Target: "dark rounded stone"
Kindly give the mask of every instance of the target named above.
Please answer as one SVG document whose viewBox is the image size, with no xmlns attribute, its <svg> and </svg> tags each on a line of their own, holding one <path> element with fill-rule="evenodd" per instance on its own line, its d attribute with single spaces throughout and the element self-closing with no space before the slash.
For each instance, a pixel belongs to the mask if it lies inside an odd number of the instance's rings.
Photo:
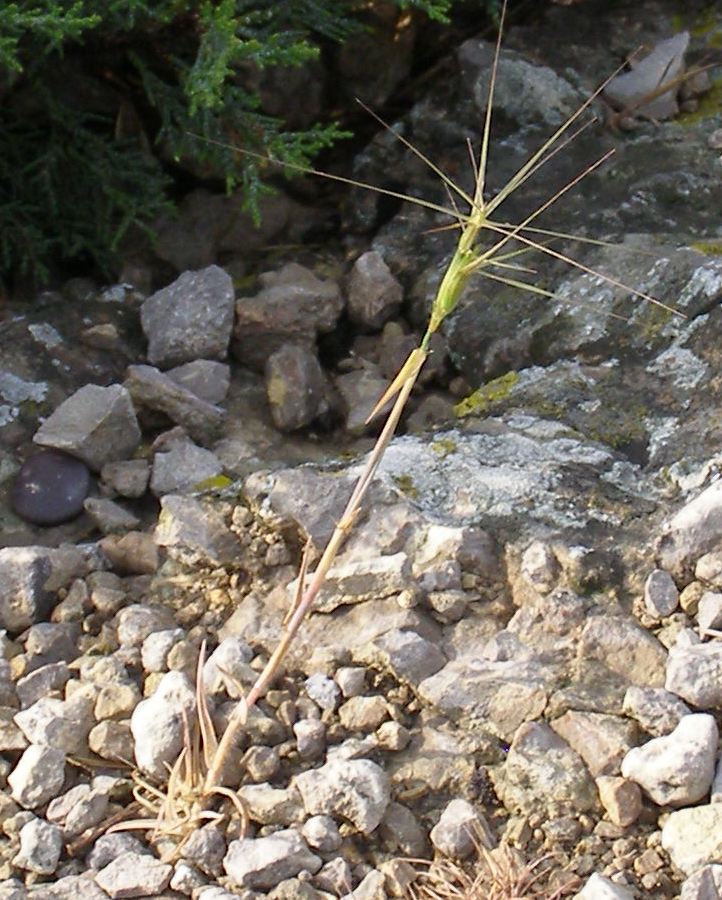
<svg viewBox="0 0 722 900">
<path fill-rule="evenodd" d="M 15 479 L 11 494 L 11 504 L 18 516 L 31 523 L 41 525 L 56 525 L 73 519 L 83 511 L 83 504 L 90 490 L 91 478 L 89 468 L 81 461 L 58 450 L 45 450 L 34 455 L 25 462 Z"/>
</svg>

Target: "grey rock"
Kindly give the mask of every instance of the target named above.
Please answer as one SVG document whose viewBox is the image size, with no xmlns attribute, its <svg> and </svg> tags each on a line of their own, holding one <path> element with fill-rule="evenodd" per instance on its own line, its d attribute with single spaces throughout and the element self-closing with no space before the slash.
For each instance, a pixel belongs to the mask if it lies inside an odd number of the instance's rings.
<svg viewBox="0 0 722 900">
<path fill-rule="evenodd" d="M 617 75 L 604 87 L 604 95 L 617 109 L 624 110 L 631 109 L 631 115 L 642 116 L 656 121 L 674 117 L 678 113 L 677 90 L 673 86 L 674 80 L 684 69 L 684 56 L 689 44 L 690 38 L 689 32 L 684 31 L 657 43 L 649 54 L 640 60 L 636 59 L 631 70 Z M 649 95 L 667 84 L 671 85 L 670 89 L 648 101 Z"/>
<path fill-rule="evenodd" d="M 343 666 L 336 671 L 334 678 L 339 686 L 344 697 L 348 698 L 362 694 L 365 687 L 366 671 L 365 667 L 357 666 L 353 667 L 349 666 Z"/>
<path fill-rule="evenodd" d="M 388 777 L 378 765 L 366 759 L 345 760 L 339 759 L 330 762 L 319 768 L 306 771 L 296 777 L 295 782 L 302 796 L 306 812 L 311 815 L 339 815 L 350 821 L 362 834 L 369 834 L 376 829 L 383 817 L 390 800 L 390 787 Z"/>
<path fill-rule="evenodd" d="M 358 435 L 375 432 L 391 408 L 391 401 L 387 402 L 376 415 L 372 421 L 367 421 L 388 386 L 388 380 L 372 367 L 352 371 L 339 375 L 333 381 L 341 397 L 345 420 L 345 429 L 349 434 Z"/>
<path fill-rule="evenodd" d="M 420 683 L 418 690 L 420 697 L 454 718 L 463 716 L 491 727 L 504 739 L 509 741 L 522 723 L 539 717 L 545 709 L 550 693 L 557 687 L 562 676 L 559 664 L 543 663 L 535 659 L 507 659 L 495 661 L 481 658 L 478 651 L 470 651 L 452 660 L 438 672 Z"/>
<path fill-rule="evenodd" d="M 174 645 L 185 638 L 185 632 L 180 628 L 170 628 L 149 633 L 142 642 L 141 657 L 143 667 L 146 672 L 162 672 L 167 671 L 167 664 L 168 654 Z"/>
<path fill-rule="evenodd" d="M 159 551 L 152 534 L 138 531 L 131 531 L 121 536 L 115 535 L 108 535 L 99 542 L 100 549 L 115 571 L 124 575 L 147 575 L 155 573 L 161 562 Z"/>
<path fill-rule="evenodd" d="M 416 687 L 425 679 L 433 675 L 444 667 L 447 661 L 443 653 L 435 643 L 425 639 L 415 632 L 396 629 L 391 629 L 368 644 L 354 651 L 354 659 L 371 667 L 391 672 L 398 679 Z"/>
<path fill-rule="evenodd" d="M 575 900 L 634 900 L 634 894 L 626 888 L 617 884 L 610 879 L 595 872 L 589 877 L 581 891 L 575 895 Z"/>
<path fill-rule="evenodd" d="M 644 589 L 644 601 L 648 614 L 658 620 L 672 614 L 679 604 L 679 592 L 674 581 L 667 571 L 656 569 L 647 578 Z"/>
<path fill-rule="evenodd" d="M 339 700 L 340 691 L 337 684 L 330 678 L 320 673 L 314 673 L 305 682 L 304 687 L 307 694 L 318 706 L 325 710 L 332 710 L 336 708 Z"/>
<path fill-rule="evenodd" d="M 76 624 L 70 623 L 41 622 L 30 627 L 25 636 L 25 653 L 27 660 L 27 669 L 31 670 L 47 664 L 62 661 L 68 662 L 72 661 L 78 656 L 79 650 L 77 644 L 78 628 Z"/>
<path fill-rule="evenodd" d="M 539 540 L 534 540 L 525 550 L 522 556 L 520 570 L 523 577 L 529 581 L 536 591 L 543 594 L 551 591 L 554 587 L 561 571 L 559 562 L 549 544 Z"/>
<path fill-rule="evenodd" d="M 719 631 L 722 626 L 722 593 L 707 591 L 700 597 L 697 616 L 699 633 L 703 637 L 711 631 Z"/>
<path fill-rule="evenodd" d="M 148 340 L 148 358 L 153 365 L 169 367 L 199 359 L 222 359 L 226 356 L 233 326 L 234 290 L 231 277 L 218 266 L 213 265 L 196 272 L 185 272 L 171 284 L 149 297 L 141 307 L 141 324 Z"/>
<path fill-rule="evenodd" d="M 291 432 L 306 426 L 328 409 L 326 379 L 316 354 L 313 349 L 295 344 L 284 344 L 268 357 L 265 367 L 265 387 L 271 414 L 275 426 L 282 431 Z"/>
<path fill-rule="evenodd" d="M 638 741 L 637 729 L 635 725 L 622 717 L 583 711 L 571 710 L 550 723 L 555 732 L 567 742 L 583 759 L 592 776 L 619 774 L 623 757 Z"/>
<path fill-rule="evenodd" d="M 94 879 L 94 873 L 84 873 L 80 875 L 67 875 L 56 880 L 52 883 L 44 883 L 32 888 L 27 896 L 32 900 L 107 900 L 108 894 L 97 885 Z"/>
<path fill-rule="evenodd" d="M 714 718 L 706 714 L 692 714 L 682 718 L 679 724 L 671 734 L 653 739 L 641 747 L 634 748 L 627 753 L 622 764 L 622 775 L 637 782 L 658 806 L 686 806 L 697 802 L 708 794 L 713 781 L 717 751 L 718 731 Z"/>
<path fill-rule="evenodd" d="M 187 896 L 192 894 L 194 890 L 206 886 L 206 878 L 199 872 L 191 866 L 181 861 L 175 862 L 174 871 L 169 884 L 171 890 L 176 891 Z"/>
<path fill-rule="evenodd" d="M 394 277 L 380 253 L 373 250 L 364 253 L 355 261 L 348 280 L 348 312 L 351 320 L 370 329 L 379 330 L 386 321 L 394 316 L 400 308 L 403 298 L 403 289 L 398 280 Z"/>
<path fill-rule="evenodd" d="M 46 697 L 54 691 L 60 691 L 64 688 L 70 677 L 70 670 L 65 662 L 57 662 L 42 666 L 19 679 L 15 686 L 21 708 L 26 709 L 41 698 Z"/>
<path fill-rule="evenodd" d="M 137 516 L 119 504 L 109 499 L 89 497 L 84 501 L 84 508 L 98 529 L 104 534 L 129 531 L 139 527 L 140 521 Z"/>
<path fill-rule="evenodd" d="M 546 66 L 534 65 L 512 50 L 502 50 L 499 58 L 493 102 L 494 108 L 502 111 L 523 126 L 535 122 L 541 122 L 548 126 L 557 126 L 567 119 L 581 104 L 580 94 L 568 82 Z M 462 44 L 458 51 L 458 57 L 464 76 L 472 85 L 473 96 L 478 110 L 485 111 L 488 102 L 491 67 L 494 54 L 493 45 L 478 39 L 471 39 Z"/>
<path fill-rule="evenodd" d="M 454 799 L 447 805 L 435 826 L 431 829 L 430 838 L 434 847 L 444 855 L 461 859 L 471 856 L 480 844 L 491 850 L 495 843 L 490 827 L 483 817 L 468 801 L 461 799 Z"/>
<path fill-rule="evenodd" d="M 528 722 L 519 728 L 515 735 L 503 767 L 503 776 L 495 786 L 507 809 L 528 813 L 550 805 L 575 813 L 593 809 L 597 803 L 597 792 L 593 781 L 581 758 L 544 723 Z"/>
<path fill-rule="evenodd" d="M 386 892 L 384 888 L 385 880 L 384 874 L 374 868 L 366 874 L 356 888 L 343 896 L 342 900 L 386 900 L 387 896 Z"/>
<path fill-rule="evenodd" d="M 656 548 L 661 567 L 678 576 L 683 577 L 701 556 L 713 550 L 722 537 L 722 480 L 716 480 L 679 510 L 665 526 Z"/>
<path fill-rule="evenodd" d="M 118 639 L 122 647 L 141 647 L 148 636 L 155 632 L 164 631 L 173 627 L 175 623 L 171 610 L 164 606 L 143 604 L 133 604 L 120 610 L 116 617 L 116 623 Z"/>
<path fill-rule="evenodd" d="M 380 827 L 381 836 L 387 848 L 392 852 L 402 855 L 417 858 L 424 857 L 428 852 L 429 846 L 427 832 L 412 811 L 402 804 L 392 801 L 388 805 Z"/>
<path fill-rule="evenodd" d="M 168 886 L 173 869 L 171 865 L 163 863 L 149 854 L 126 851 L 112 861 L 96 874 L 96 883 L 112 898 L 127 898 L 159 895 Z"/>
<path fill-rule="evenodd" d="M 58 794 L 62 788 L 65 778 L 65 754 L 62 750 L 40 745 L 31 745 L 26 749 L 8 778 L 8 783 L 11 788 L 11 795 L 16 802 L 25 808 L 32 809 L 42 806 Z"/>
<path fill-rule="evenodd" d="M 364 696 L 350 698 L 338 710 L 339 719 L 343 727 L 350 732 L 374 732 L 389 715 L 389 707 L 385 699 L 378 695 L 368 697 Z"/>
<path fill-rule="evenodd" d="M 665 686 L 667 690 L 679 696 L 693 707 L 706 708 L 722 707 L 722 643 L 712 643 L 683 646 L 675 645 L 669 653 Z"/>
<path fill-rule="evenodd" d="M 150 469 L 148 461 L 143 459 L 133 459 L 107 463 L 101 468 L 101 477 L 103 482 L 114 491 L 121 496 L 133 499 L 140 497 L 144 494 L 147 488 L 150 474 Z"/>
<path fill-rule="evenodd" d="M 143 843 L 127 831 L 120 831 L 113 834 L 103 834 L 96 840 L 86 858 L 88 865 L 93 869 L 103 869 L 121 854 L 130 852 L 137 853 L 150 853 Z"/>
<path fill-rule="evenodd" d="M 72 789 L 62 796 L 56 798 L 49 804 L 46 817 L 53 824 L 61 825 L 66 839 L 78 836 L 87 829 L 99 824 L 106 816 L 109 802 L 108 791 L 101 789 L 92 789 L 88 784 L 81 784 Z"/>
<path fill-rule="evenodd" d="M 49 551 L 42 547 L 12 547 L 0 549 L 0 628 L 7 629 L 12 635 L 22 631 L 48 615 L 53 601 L 52 595 L 46 588 L 46 584 L 51 574 L 51 565 Z"/>
<path fill-rule="evenodd" d="M 336 856 L 323 866 L 313 879 L 313 883 L 320 889 L 335 896 L 341 897 L 351 889 L 353 878 L 350 864 L 341 856 Z"/>
<path fill-rule="evenodd" d="M 254 297 L 240 297 L 236 304 L 236 323 L 234 331 L 233 353 L 242 365 L 262 372 L 267 358 L 284 343 L 295 343 L 311 347 L 315 342 L 316 336 L 333 330 L 343 308 L 343 301 L 338 285 L 330 280 L 322 281 L 308 269 L 295 263 L 288 263 L 276 272 L 265 272 L 258 278 L 263 288 Z"/>
<path fill-rule="evenodd" d="M 31 706 L 19 712 L 15 717 L 16 723 L 31 743 L 54 747 L 70 754 L 87 755 L 87 740 L 90 729 L 94 725 L 92 696 L 79 690 L 71 695 L 65 700 L 47 697 L 43 697 Z"/>
<path fill-rule="evenodd" d="M 719 860 L 722 855 L 722 804 L 709 804 L 672 811 L 662 827 L 662 847 L 666 850 L 675 866 L 687 875 L 692 875 L 703 866 Z"/>
<path fill-rule="evenodd" d="M 206 690 L 213 694 L 224 690 L 231 699 L 239 699 L 248 687 L 256 681 L 257 674 L 249 665 L 254 654 L 250 646 L 243 640 L 237 637 L 228 637 L 221 641 L 205 663 L 203 671 L 203 679 Z"/>
<path fill-rule="evenodd" d="M 125 384 L 126 389 L 137 405 L 162 413 L 175 423 L 185 428 L 192 438 L 202 443 L 208 443 L 216 436 L 222 425 L 224 414 L 222 409 L 201 399 L 152 366 L 144 365 L 130 365 L 127 370 Z"/>
<path fill-rule="evenodd" d="M 612 822 L 622 828 L 626 828 L 637 820 L 642 810 L 642 797 L 641 790 L 636 782 L 620 777 L 602 775 L 595 779 L 599 793 L 600 801 L 607 815 Z"/>
<path fill-rule="evenodd" d="M 582 632 L 579 649 L 580 657 L 598 660 L 613 672 L 638 685 L 658 687 L 664 683 L 665 664 L 667 660 L 667 653 L 659 641 L 630 617 L 614 616 L 595 616 L 588 621 Z"/>
<path fill-rule="evenodd" d="M 184 858 L 189 861 L 208 874 L 219 875 L 222 870 L 222 862 L 227 850 L 226 841 L 221 831 L 213 825 L 209 824 L 190 833 L 184 844 L 183 851 Z"/>
<path fill-rule="evenodd" d="M 322 866 L 322 859 L 310 851 L 297 831 L 289 829 L 277 832 L 267 837 L 236 840 L 231 843 L 223 862 L 224 869 L 235 885 L 239 887 L 263 890 L 271 889 L 287 878 L 292 878 L 305 869 L 315 873 Z"/>
<path fill-rule="evenodd" d="M 311 719 L 302 719 L 294 724 L 293 729 L 296 740 L 297 749 L 300 757 L 305 760 L 312 760 L 322 757 L 326 746 L 326 725 L 319 720 Z"/>
<path fill-rule="evenodd" d="M 710 864 L 704 866 L 682 883 L 680 894 L 680 900 L 715 900 L 722 895 L 722 865 L 716 864 Z"/>
<path fill-rule="evenodd" d="M 194 360 L 166 371 L 168 377 L 206 402 L 215 405 L 222 404 L 226 398 L 230 384 L 230 368 L 227 364 L 207 359 L 194 359 Z"/>
<path fill-rule="evenodd" d="M 167 776 L 167 765 L 173 765 L 183 745 L 183 718 L 185 714 L 191 722 L 196 710 L 195 692 L 187 676 L 180 672 L 172 671 L 163 676 L 155 692 L 136 707 L 131 718 L 131 728 L 133 736 L 136 762 L 143 771 L 155 778 L 161 779 Z"/>
<path fill-rule="evenodd" d="M 687 705 L 675 694 L 662 688 L 647 688 L 634 685 L 628 688 L 625 694 L 623 704 L 623 711 L 637 721 L 644 730 L 655 736 L 667 735 L 676 728 L 684 716 L 688 715 L 691 711 Z"/>
<path fill-rule="evenodd" d="M 78 390 L 60 405 L 45 421 L 38 430 L 33 439 L 35 443 L 65 451 L 82 460 L 93 470 L 100 471 L 105 463 L 128 458 L 140 444 L 141 435 L 129 393 L 123 386 L 116 384 L 105 387 L 89 384 Z"/>
<path fill-rule="evenodd" d="M 182 493 L 193 490 L 201 483 L 222 473 L 223 465 L 212 452 L 195 444 L 189 440 L 175 442 L 167 449 L 154 455 L 150 486 L 152 492 L 157 496 L 167 494 Z"/>
<path fill-rule="evenodd" d="M 314 603 L 314 611 L 328 613 L 340 606 L 361 603 L 367 600 L 384 598 L 414 587 L 409 557 L 404 553 L 400 552 L 392 555 L 347 562 L 338 562 L 330 568 Z M 297 579 L 290 584 L 288 589 L 290 593 L 296 591 Z"/>
<path fill-rule="evenodd" d="M 230 530 L 218 510 L 201 500 L 181 495 L 167 495 L 161 498 L 161 511 L 155 531 L 155 540 L 158 545 L 166 548 L 169 556 L 185 564 L 192 565 L 202 564 L 223 565 L 237 561 L 241 553 L 241 547 L 235 535 Z"/>
<path fill-rule="evenodd" d="M 302 836 L 310 847 L 323 853 L 330 853 L 338 849 L 342 843 L 342 838 L 337 825 L 332 817 L 325 815 L 316 815 L 307 819 L 302 828 Z"/>
<path fill-rule="evenodd" d="M 43 875 L 49 875 L 54 873 L 58 865 L 63 846 L 63 838 L 60 828 L 41 819 L 34 819 L 24 825 L 20 831 L 20 849 L 12 863 L 21 868 Z"/>
<path fill-rule="evenodd" d="M 252 820 L 263 825 L 274 825 L 291 826 L 302 821 L 304 817 L 304 809 L 299 792 L 294 787 L 284 788 L 274 788 L 268 783 L 243 785 L 237 790 Z"/>
</svg>

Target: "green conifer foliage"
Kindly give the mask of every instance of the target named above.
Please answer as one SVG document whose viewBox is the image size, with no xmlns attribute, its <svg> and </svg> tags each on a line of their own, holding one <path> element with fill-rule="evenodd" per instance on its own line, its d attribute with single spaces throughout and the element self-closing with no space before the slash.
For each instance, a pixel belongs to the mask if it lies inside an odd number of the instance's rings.
<svg viewBox="0 0 722 900">
<path fill-rule="evenodd" d="M 335 123 L 322 123 L 297 132 L 285 130 L 283 122 L 263 113 L 258 95 L 246 88 L 238 73 L 246 66 L 298 66 L 318 57 L 320 40 L 342 41 L 360 27 L 357 15 L 365 4 L 350 0 L 107 0 L 19 0 L 4 5 L 0 18 L 0 279 L 18 276 L 45 281 L 53 261 L 88 260 L 111 274 L 120 243 L 130 228 L 147 230 L 160 212 L 170 209 L 172 160 L 225 182 L 227 189 L 242 185 L 249 210 L 255 213 L 262 185 L 262 161 L 233 151 L 228 144 L 294 164 L 306 164 L 343 134 Z M 446 21 L 453 0 L 394 0 L 399 7 L 412 7 L 439 21 Z"/>
</svg>

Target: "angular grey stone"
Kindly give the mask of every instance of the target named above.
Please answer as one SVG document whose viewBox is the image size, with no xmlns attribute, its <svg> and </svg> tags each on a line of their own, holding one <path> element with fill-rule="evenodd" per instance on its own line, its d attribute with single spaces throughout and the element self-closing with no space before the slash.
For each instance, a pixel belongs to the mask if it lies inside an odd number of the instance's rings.
<svg viewBox="0 0 722 900">
<path fill-rule="evenodd" d="M 336 759 L 321 767 L 303 772 L 295 778 L 295 783 L 300 791 L 308 814 L 340 815 L 347 819 L 363 834 L 370 834 L 380 824 L 390 800 L 390 786 L 388 777 L 378 765 L 366 759 L 350 760 Z"/>
<path fill-rule="evenodd" d="M 348 732 L 374 732 L 389 715 L 389 706 L 386 700 L 380 695 L 354 697 L 348 700 L 341 706 L 338 712 L 340 723 Z"/>
<path fill-rule="evenodd" d="M 332 710 L 336 708 L 339 700 L 340 691 L 338 685 L 329 677 L 321 673 L 314 673 L 305 681 L 304 686 L 306 693 L 321 709 L 328 710 Z"/>
<path fill-rule="evenodd" d="M 632 70 L 617 75 L 606 84 L 603 94 L 619 110 L 632 109 L 631 114 L 655 120 L 661 120 L 673 118 L 679 110 L 676 93 L 672 88 L 674 81 L 684 70 L 684 56 L 689 44 L 690 38 L 689 32 L 683 31 L 666 40 L 658 42 L 644 58 L 635 60 Z M 670 89 L 649 100 L 651 94 L 668 83 Z"/>
<path fill-rule="evenodd" d="M 62 750 L 40 745 L 29 745 L 8 777 L 8 783 L 11 788 L 11 795 L 15 801 L 25 808 L 32 809 L 42 806 L 58 794 L 62 788 L 65 778 L 65 754 Z"/>
<path fill-rule="evenodd" d="M 97 873 L 95 877 L 98 885 L 114 900 L 122 898 L 157 896 L 168 886 L 173 870 L 172 866 L 164 863 L 149 854 L 127 851 L 116 858 Z"/>
<path fill-rule="evenodd" d="M 65 700 L 43 697 L 31 706 L 17 713 L 14 720 L 31 743 L 57 748 L 69 754 L 85 755 L 88 751 L 87 738 L 90 730 L 94 723 L 93 712 L 93 699 L 79 689 Z"/>
<path fill-rule="evenodd" d="M 656 548 L 661 567 L 675 575 L 684 577 L 702 555 L 714 549 L 722 537 L 722 480 L 716 480 L 679 510 L 665 526 Z"/>
<path fill-rule="evenodd" d="M 670 615 L 677 608 L 679 601 L 679 592 L 674 581 L 667 571 L 656 569 L 646 579 L 644 590 L 644 599 L 647 612 L 656 619 L 660 619 Z"/>
<path fill-rule="evenodd" d="M 430 833 L 430 839 L 435 848 L 446 856 L 463 859 L 472 855 L 480 843 L 488 849 L 492 848 L 495 843 L 490 827 L 482 815 L 467 800 L 455 799 L 448 804 Z"/>
<path fill-rule="evenodd" d="M 174 763 L 183 745 L 183 722 L 184 714 L 192 723 L 196 708 L 195 692 L 189 679 L 182 672 L 174 671 L 165 674 L 152 695 L 138 704 L 131 717 L 131 728 L 133 736 L 136 762 L 143 771 L 158 779 L 167 777 L 167 766 Z"/>
<path fill-rule="evenodd" d="M 228 393 L 230 382 L 230 368 L 228 364 L 206 359 L 196 359 L 192 361 L 171 369 L 165 372 L 171 379 L 206 402 L 215 405 L 222 404 Z"/>
<path fill-rule="evenodd" d="M 415 632 L 396 629 L 392 629 L 368 644 L 361 647 L 353 653 L 355 661 L 362 662 L 368 666 L 390 671 L 395 677 L 416 687 L 425 679 L 433 675 L 445 666 L 447 662 L 446 657 L 436 644 L 425 639 Z"/>
<path fill-rule="evenodd" d="M 187 440 L 174 442 L 168 449 L 154 455 L 150 485 L 150 489 L 157 497 L 165 494 L 182 493 L 195 489 L 197 485 L 222 473 L 223 465 L 212 452 Z"/>
<path fill-rule="evenodd" d="M 183 563 L 191 565 L 201 564 L 222 565 L 237 561 L 241 553 L 241 547 L 235 534 L 230 531 L 223 518 L 216 509 L 199 499 L 178 495 L 167 495 L 161 498 L 161 511 L 155 531 L 155 540 L 158 545 L 167 549 L 169 556 Z"/>
<path fill-rule="evenodd" d="M 638 741 L 638 730 L 635 724 L 622 717 L 577 710 L 570 710 L 550 723 L 555 732 L 561 737 L 581 756 L 593 777 L 618 774 L 623 757 Z"/>
<path fill-rule="evenodd" d="M 677 695 L 691 705 L 701 708 L 722 708 L 722 643 L 717 642 L 687 646 L 673 646 L 669 653 L 665 686 L 667 690 Z"/>
<path fill-rule="evenodd" d="M 58 879 L 52 883 L 45 883 L 31 888 L 28 895 L 29 900 L 107 900 L 108 895 L 96 883 L 94 879 L 94 873 L 88 872 L 81 875 L 68 875 Z"/>
<path fill-rule="evenodd" d="M 716 864 L 706 865 L 684 881 L 681 887 L 680 900 L 718 900 L 722 895 L 722 865 Z"/>
<path fill-rule="evenodd" d="M 144 494 L 148 485 L 150 470 L 148 461 L 144 459 L 134 459 L 108 463 L 101 468 L 101 480 L 119 495 L 129 498 L 138 498 Z"/>
<path fill-rule="evenodd" d="M 141 307 L 141 323 L 148 342 L 148 358 L 152 364 L 169 367 L 199 359 L 222 359 L 226 356 L 233 326 L 234 290 L 231 277 L 220 267 L 213 265 L 196 272 L 185 272 L 171 284 L 149 297 Z"/>
<path fill-rule="evenodd" d="M 343 895 L 341 900 L 386 900 L 387 896 L 385 889 L 385 877 L 382 872 L 372 869 L 351 892 Z"/>
<path fill-rule="evenodd" d="M 682 718 L 678 726 L 671 734 L 653 739 L 644 745 L 630 750 L 622 762 L 622 775 L 638 783 L 656 804 L 662 806 L 687 806 L 697 802 L 708 794 L 713 781 L 717 751 L 718 731 L 714 718 L 706 714 L 692 714 Z"/>
<path fill-rule="evenodd" d="M 522 125 L 541 122 L 547 126 L 559 125 L 578 109 L 581 99 L 574 87 L 550 68 L 533 64 L 514 51 L 502 50 L 498 64 L 493 102 L 494 107 Z M 489 96 L 489 83 L 493 57 L 493 48 L 491 44 L 474 37 L 462 44 L 458 51 L 458 56 L 465 78 L 471 86 L 477 107 L 484 112 Z"/>
<path fill-rule="evenodd" d="M 269 890 L 285 879 L 294 877 L 304 870 L 315 872 L 322 866 L 322 859 L 310 851 L 301 837 L 295 830 L 287 829 L 275 833 L 267 837 L 243 839 L 231 842 L 223 862 L 224 870 L 238 887 L 262 890 Z"/>
<path fill-rule="evenodd" d="M 184 843 L 183 854 L 185 858 L 206 873 L 217 875 L 222 873 L 222 862 L 227 850 L 226 841 L 221 830 L 212 824 L 210 824 L 192 831 Z"/>
<path fill-rule="evenodd" d="M 324 815 L 316 815 L 307 819 L 302 828 L 302 834 L 309 846 L 322 852 L 329 853 L 338 849 L 342 843 L 342 838 L 337 825 L 332 817 Z"/>
<path fill-rule="evenodd" d="M 706 582 L 717 588 L 722 589 L 722 550 L 708 552 L 698 559 L 695 568 L 695 578 L 699 581 Z"/>
<path fill-rule="evenodd" d="M 129 393 L 123 386 L 116 384 L 105 387 L 89 384 L 82 387 L 61 404 L 41 425 L 32 440 L 37 444 L 65 451 L 82 460 L 93 470 L 100 471 L 105 463 L 128 458 L 140 444 L 141 434 Z"/>
<path fill-rule="evenodd" d="M 267 272 L 258 277 L 263 289 L 253 297 L 240 297 L 236 304 L 236 323 L 234 331 L 233 353 L 243 366 L 262 371 L 269 356 L 283 344 L 290 342 L 312 347 L 318 334 L 327 333 L 333 330 L 343 309 L 343 301 L 338 285 L 330 280 L 322 281 L 310 270 L 295 263 L 288 263 L 276 272 Z"/>
<path fill-rule="evenodd" d="M 83 507 L 99 530 L 104 534 L 130 531 L 138 527 L 140 523 L 139 518 L 119 504 L 109 499 L 90 497 L 85 500 Z"/>
<path fill-rule="evenodd" d="M 342 400 L 345 417 L 345 430 L 354 436 L 377 431 L 380 423 L 391 408 L 391 400 L 385 404 L 372 421 L 368 421 L 369 417 L 388 386 L 388 380 L 374 367 L 353 370 L 335 377 L 334 382 Z"/>
<path fill-rule="evenodd" d="M 24 825 L 20 831 L 20 849 L 12 863 L 21 868 L 43 875 L 49 875 L 55 872 L 58 865 L 63 846 L 63 836 L 61 830 L 56 826 L 41 819 L 34 819 Z"/>
<path fill-rule="evenodd" d="M 275 788 L 269 783 L 243 785 L 237 790 L 252 820 L 263 825 L 274 825 L 291 826 L 302 821 L 304 817 L 304 809 L 300 794 L 296 788 L 292 786 L 288 788 Z"/>
<path fill-rule="evenodd" d="M 156 368 L 146 365 L 130 365 L 127 370 L 125 385 L 134 402 L 151 410 L 161 412 L 177 424 L 185 428 L 192 438 L 202 443 L 208 443 L 216 436 L 221 427 L 225 414 L 222 409 L 199 398 L 190 391 L 182 387 Z"/>
<path fill-rule="evenodd" d="M 583 630 L 578 650 L 580 658 L 589 658 L 599 660 L 610 670 L 627 679 L 634 684 L 657 687 L 663 685 L 667 653 L 658 640 L 630 617 L 601 615 L 590 618 Z"/>
<path fill-rule="evenodd" d="M 293 724 L 293 728 L 297 749 L 300 757 L 305 760 L 312 760 L 322 757 L 326 747 L 326 727 L 324 723 L 315 719 L 302 719 Z"/>
<path fill-rule="evenodd" d="M 698 607 L 697 618 L 700 636 L 704 637 L 709 631 L 719 631 L 722 626 L 722 593 L 707 591 L 700 598 Z"/>
<path fill-rule="evenodd" d="M 180 628 L 170 628 L 152 632 L 143 641 L 141 649 L 141 658 L 143 666 L 145 672 L 163 672 L 167 670 L 167 657 L 172 647 L 177 643 L 185 638 L 185 632 Z"/>
<path fill-rule="evenodd" d="M 597 806 L 597 791 L 589 772 L 579 756 L 544 723 L 528 722 L 519 728 L 510 747 L 500 780 L 494 786 L 508 810 L 529 813 L 550 805 L 573 812 L 585 812 Z"/>
<path fill-rule="evenodd" d="M 329 407 L 326 400 L 327 386 L 326 379 L 316 354 L 313 349 L 295 344 L 284 344 L 268 357 L 264 374 L 266 393 L 274 425 L 282 431 L 289 432 L 302 428 L 308 425 Z"/>
<path fill-rule="evenodd" d="M 691 711 L 687 705 L 675 694 L 662 688 L 647 688 L 634 685 L 627 689 L 624 697 L 623 706 L 624 713 L 634 718 L 644 730 L 655 736 L 667 735 L 676 728 L 683 716 L 688 715 Z"/>
<path fill-rule="evenodd" d="M 176 625 L 171 610 L 164 606 L 143 604 L 133 604 L 120 610 L 116 617 L 118 639 L 122 647 L 140 647 L 149 635 L 153 633 L 167 630 Z"/>
<path fill-rule="evenodd" d="M 403 298 L 403 289 L 400 283 L 393 275 L 379 252 L 372 250 L 364 253 L 355 261 L 348 280 L 348 312 L 351 320 L 361 325 L 376 330 L 380 329 L 386 321 L 394 316 L 400 308 Z"/>
<path fill-rule="evenodd" d="M 231 699 L 239 699 L 248 687 L 254 683 L 257 677 L 257 672 L 251 668 L 249 664 L 254 654 L 250 646 L 244 641 L 237 637 L 229 637 L 222 640 L 205 662 L 203 672 L 203 679 L 206 690 L 212 694 L 225 690 Z"/>
<path fill-rule="evenodd" d="M 666 850 L 675 866 L 687 875 L 692 875 L 699 869 L 709 863 L 713 863 L 722 858 L 722 804 L 709 804 L 672 811 L 662 827 L 662 847 Z"/>
<path fill-rule="evenodd" d="M 521 573 L 533 586 L 540 593 L 547 593 L 553 589 L 559 576 L 561 569 L 558 560 L 549 544 L 539 540 L 535 540 L 527 547 L 522 556 L 520 569 Z"/>
<path fill-rule="evenodd" d="M 12 547 L 0 549 L 0 627 L 8 630 L 12 635 L 26 629 L 34 623 L 46 617 L 50 610 L 53 602 L 52 594 L 45 587 L 51 572 L 50 554 L 47 548 L 39 547 Z"/>
</svg>

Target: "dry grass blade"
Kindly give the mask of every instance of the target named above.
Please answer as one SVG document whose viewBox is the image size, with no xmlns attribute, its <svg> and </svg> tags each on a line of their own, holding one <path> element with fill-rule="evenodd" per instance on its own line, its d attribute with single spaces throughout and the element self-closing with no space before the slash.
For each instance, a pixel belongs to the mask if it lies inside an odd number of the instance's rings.
<svg viewBox="0 0 722 900">
<path fill-rule="evenodd" d="M 416 880 L 409 889 L 410 900 L 525 900 L 557 900 L 578 890 L 580 881 L 572 876 L 560 887 L 548 887 L 549 876 L 557 870 L 553 854 L 547 854 L 530 861 L 525 859 L 518 851 L 504 844 L 491 850 L 476 841 L 476 851 L 472 862 L 463 863 L 447 858 L 441 858 L 433 861 L 419 860 L 413 861 L 420 871 Z"/>
</svg>

